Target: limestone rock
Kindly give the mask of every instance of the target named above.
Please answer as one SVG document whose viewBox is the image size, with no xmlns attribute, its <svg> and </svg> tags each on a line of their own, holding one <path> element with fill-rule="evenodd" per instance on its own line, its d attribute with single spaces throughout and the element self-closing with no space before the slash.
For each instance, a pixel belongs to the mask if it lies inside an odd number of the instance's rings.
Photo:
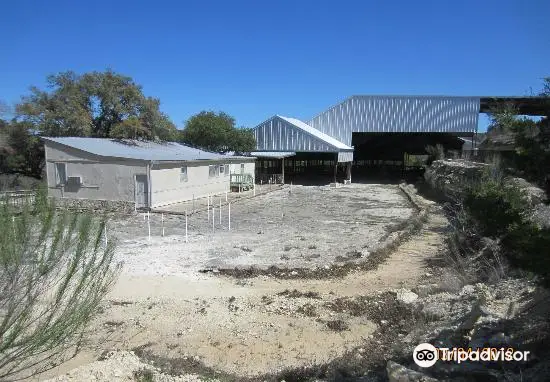
<svg viewBox="0 0 550 382">
<path fill-rule="evenodd" d="M 427 376 L 424 374 L 407 368 L 395 362 L 390 360 L 387 364 L 386 370 L 388 375 L 389 382 L 437 382 L 438 380 L 434 378 Z"/>
<path fill-rule="evenodd" d="M 415 293 L 409 290 L 405 289 L 397 290 L 397 294 L 396 299 L 401 302 L 406 304 L 410 304 L 414 302 L 418 299 L 418 295 Z"/>
</svg>

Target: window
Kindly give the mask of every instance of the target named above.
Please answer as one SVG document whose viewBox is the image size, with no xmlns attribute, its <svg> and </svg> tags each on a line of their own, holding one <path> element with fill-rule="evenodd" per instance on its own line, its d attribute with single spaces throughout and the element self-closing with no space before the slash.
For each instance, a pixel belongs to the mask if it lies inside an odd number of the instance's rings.
<svg viewBox="0 0 550 382">
<path fill-rule="evenodd" d="M 188 178 L 187 171 L 187 167 L 185 166 L 180 168 L 180 182 L 187 182 Z"/>
<path fill-rule="evenodd" d="M 241 174 L 244 174 L 245 168 L 245 167 L 244 163 L 240 165 L 241 170 Z"/>
<path fill-rule="evenodd" d="M 209 168 L 209 177 L 215 177 L 219 176 L 219 166 L 217 165 L 210 165 Z"/>
<path fill-rule="evenodd" d="M 55 163 L 55 174 L 56 184 L 57 186 L 64 185 L 66 184 L 67 178 L 66 167 L 66 163 Z"/>
<path fill-rule="evenodd" d="M 219 171 L 220 175 L 223 174 L 224 174 L 225 167 L 224 165 L 220 165 L 219 167 Z"/>
<path fill-rule="evenodd" d="M 224 174 L 225 176 L 229 176 L 230 170 L 230 168 L 228 164 L 224 165 L 225 169 L 224 170 Z"/>
</svg>

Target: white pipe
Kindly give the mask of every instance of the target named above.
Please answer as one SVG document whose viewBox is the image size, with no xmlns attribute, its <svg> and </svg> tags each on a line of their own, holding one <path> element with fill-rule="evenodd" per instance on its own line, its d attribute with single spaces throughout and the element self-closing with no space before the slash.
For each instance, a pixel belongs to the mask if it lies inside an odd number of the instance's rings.
<svg viewBox="0 0 550 382">
<path fill-rule="evenodd" d="M 228 199 L 228 193 L 226 190 L 225 195 L 225 200 L 227 203 Z"/>
<path fill-rule="evenodd" d="M 186 210 L 185 217 L 185 241 L 187 244 L 188 240 L 188 221 L 187 212 Z"/>
<path fill-rule="evenodd" d="M 148 232 L 148 239 L 150 242 L 151 238 L 151 234 L 150 217 L 150 213 L 148 210 L 147 216 Z"/>
<path fill-rule="evenodd" d="M 231 228 L 231 205 L 232 204 L 228 203 L 228 229 L 230 232 Z"/>
<path fill-rule="evenodd" d="M 161 216 L 161 220 L 162 232 L 162 237 L 166 236 L 165 235 L 164 220 L 164 215 L 162 212 Z"/>
<path fill-rule="evenodd" d="M 215 220 L 214 222 L 215 214 L 214 216 L 215 210 L 213 206 L 212 208 L 212 227 L 214 232 L 215 228 Z"/>
<path fill-rule="evenodd" d="M 219 205 L 219 223 L 221 226 L 222 218 L 222 200 L 220 196 Z"/>
<path fill-rule="evenodd" d="M 207 199 L 207 209 L 208 223 L 210 220 L 210 197 L 208 194 Z"/>
</svg>

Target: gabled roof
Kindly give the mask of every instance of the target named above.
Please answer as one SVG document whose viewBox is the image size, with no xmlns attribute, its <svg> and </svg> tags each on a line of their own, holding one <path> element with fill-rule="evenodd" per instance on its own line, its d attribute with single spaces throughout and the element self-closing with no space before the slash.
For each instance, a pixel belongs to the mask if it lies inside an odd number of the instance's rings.
<svg viewBox="0 0 550 382">
<path fill-rule="evenodd" d="M 48 142 L 54 142 L 69 147 L 99 156 L 151 161 L 187 161 L 206 160 L 229 159 L 239 159 L 245 157 L 238 157 L 209 152 L 173 142 L 157 142 L 134 140 L 125 140 L 102 138 L 66 137 L 57 138 L 45 137 L 41 138 Z"/>
<path fill-rule="evenodd" d="M 353 147 L 348 146 L 341 142 L 318 130 L 303 122 L 297 119 L 278 115 L 276 116 L 284 120 L 311 135 L 325 142 L 330 145 L 334 146 L 336 148 L 344 150 L 353 150 Z"/>
</svg>

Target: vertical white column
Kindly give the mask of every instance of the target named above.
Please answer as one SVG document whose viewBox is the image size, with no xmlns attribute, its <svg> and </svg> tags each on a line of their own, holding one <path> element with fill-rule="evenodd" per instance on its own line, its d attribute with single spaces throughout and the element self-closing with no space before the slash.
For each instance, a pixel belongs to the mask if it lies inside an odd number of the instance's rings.
<svg viewBox="0 0 550 382">
<path fill-rule="evenodd" d="M 150 242 L 151 238 L 151 234 L 150 217 L 150 213 L 148 210 L 147 216 L 148 232 L 148 239 Z"/>
<path fill-rule="evenodd" d="M 164 220 L 164 215 L 162 212 L 161 217 L 161 221 L 162 233 L 162 237 L 166 236 L 165 235 Z"/>
<path fill-rule="evenodd" d="M 185 241 L 187 244 L 188 240 L 188 223 L 187 210 L 185 213 Z"/>
<path fill-rule="evenodd" d="M 212 223 L 213 233 L 215 229 L 215 221 L 214 223 L 215 217 L 215 210 L 213 206 L 212 207 Z"/>
<path fill-rule="evenodd" d="M 221 226 L 222 218 L 222 200 L 220 196 L 219 203 L 219 223 Z"/>
<path fill-rule="evenodd" d="M 208 223 L 210 220 L 210 197 L 208 194 L 207 199 L 207 209 Z"/>
<path fill-rule="evenodd" d="M 232 204 L 228 203 L 228 229 L 230 232 L 231 228 L 231 205 Z"/>
</svg>

